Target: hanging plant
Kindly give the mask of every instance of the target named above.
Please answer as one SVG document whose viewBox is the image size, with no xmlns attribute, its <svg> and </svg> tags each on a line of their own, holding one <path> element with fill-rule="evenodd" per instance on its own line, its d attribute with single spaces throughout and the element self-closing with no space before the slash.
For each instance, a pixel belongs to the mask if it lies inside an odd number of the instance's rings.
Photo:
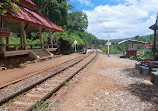
<svg viewBox="0 0 158 111">
<path fill-rule="evenodd" d="M 15 13 L 13 14 L 17 13 L 17 9 L 19 8 L 15 7 L 16 6 L 12 3 L 15 2 L 19 2 L 19 0 L 1 0 L 0 3 L 0 15 L 3 15 L 4 16 L 8 13 Z"/>
</svg>

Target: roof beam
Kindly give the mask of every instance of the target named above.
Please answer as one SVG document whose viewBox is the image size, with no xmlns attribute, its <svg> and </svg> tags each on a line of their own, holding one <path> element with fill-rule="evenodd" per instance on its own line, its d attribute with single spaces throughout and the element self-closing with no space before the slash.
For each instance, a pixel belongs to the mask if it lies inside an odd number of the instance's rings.
<svg viewBox="0 0 158 111">
<path fill-rule="evenodd" d="M 0 27 L 3 27 L 3 17 L 0 17 Z"/>
<path fill-rule="evenodd" d="M 53 34 L 57 31 L 53 31 L 52 34 Z"/>
<path fill-rule="evenodd" d="M 44 29 L 43 27 L 42 32 L 44 32 L 45 27 Z"/>
<path fill-rule="evenodd" d="M 28 23 L 27 23 L 24 28 L 26 31 L 27 26 L 28 28 Z"/>
</svg>

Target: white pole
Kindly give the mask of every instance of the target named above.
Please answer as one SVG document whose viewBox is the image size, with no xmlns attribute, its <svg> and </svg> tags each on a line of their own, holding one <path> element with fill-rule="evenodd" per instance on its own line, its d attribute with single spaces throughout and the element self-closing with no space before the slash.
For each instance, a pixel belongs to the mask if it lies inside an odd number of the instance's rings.
<svg viewBox="0 0 158 111">
<path fill-rule="evenodd" d="M 76 52 L 76 42 L 75 44 L 75 54 Z"/>
<path fill-rule="evenodd" d="M 109 56 L 109 47 L 110 43 L 109 42 L 110 36 L 108 34 L 108 58 Z"/>
<path fill-rule="evenodd" d="M 108 58 L 109 56 L 109 38 L 108 40 Z"/>
</svg>

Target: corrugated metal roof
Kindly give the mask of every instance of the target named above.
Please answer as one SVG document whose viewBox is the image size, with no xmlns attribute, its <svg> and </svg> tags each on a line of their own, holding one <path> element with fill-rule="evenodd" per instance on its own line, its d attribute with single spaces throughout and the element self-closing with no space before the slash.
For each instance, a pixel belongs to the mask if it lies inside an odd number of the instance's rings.
<svg viewBox="0 0 158 111">
<path fill-rule="evenodd" d="M 19 2 L 21 2 L 33 7 L 39 9 L 39 6 L 34 3 L 30 0 L 19 0 Z"/>
<path fill-rule="evenodd" d="M 135 40 L 127 39 L 128 40 L 124 40 L 118 43 L 118 44 L 122 44 L 127 42 L 131 42 L 136 43 L 146 44 L 146 42 L 142 41 Z"/>
<path fill-rule="evenodd" d="M 19 21 L 23 21 L 29 23 L 43 27 L 53 30 L 57 31 L 61 31 L 63 30 L 49 20 L 36 11 L 33 11 L 27 8 L 17 4 L 14 4 L 18 9 L 19 12 L 16 14 L 9 14 L 4 17 L 6 17 L 19 20 Z"/>
</svg>

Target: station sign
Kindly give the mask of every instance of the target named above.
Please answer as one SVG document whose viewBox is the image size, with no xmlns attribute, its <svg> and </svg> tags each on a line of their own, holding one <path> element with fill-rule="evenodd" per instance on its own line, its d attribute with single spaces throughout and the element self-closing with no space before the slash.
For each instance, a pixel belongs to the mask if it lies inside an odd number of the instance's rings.
<svg viewBox="0 0 158 111">
<path fill-rule="evenodd" d="M 111 42 L 107 42 L 106 45 L 111 45 Z"/>
<path fill-rule="evenodd" d="M 75 39 L 74 44 L 77 44 L 77 41 Z"/>
<path fill-rule="evenodd" d="M 9 28 L 0 28 L 0 37 L 8 37 L 12 34 L 11 33 Z"/>
</svg>

